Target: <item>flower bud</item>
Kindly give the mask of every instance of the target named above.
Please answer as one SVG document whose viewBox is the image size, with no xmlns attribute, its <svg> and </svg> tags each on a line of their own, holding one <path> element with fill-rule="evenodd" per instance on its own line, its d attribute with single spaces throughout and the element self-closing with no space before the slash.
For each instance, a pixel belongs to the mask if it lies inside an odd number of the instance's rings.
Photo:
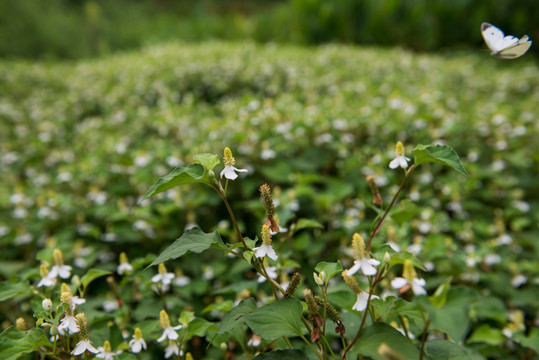
<svg viewBox="0 0 539 360">
<path fill-rule="evenodd" d="M 26 331 L 28 329 L 25 321 L 24 318 L 20 317 L 16 319 L 16 328 L 20 331 Z"/>
<path fill-rule="evenodd" d="M 382 205 L 382 199 L 380 193 L 376 184 L 374 176 L 367 176 L 366 180 L 370 188 L 371 192 L 373 196 L 373 204 L 380 206 Z"/>
<path fill-rule="evenodd" d="M 47 298 L 46 298 L 42 300 L 42 306 L 43 310 L 47 311 L 47 312 L 51 310 L 52 306 L 52 302 L 51 299 Z"/>
<path fill-rule="evenodd" d="M 323 286 L 324 285 L 326 280 L 326 276 L 324 271 L 323 271 L 318 274 L 314 273 L 313 272 L 313 276 L 315 281 L 319 286 Z"/>
</svg>

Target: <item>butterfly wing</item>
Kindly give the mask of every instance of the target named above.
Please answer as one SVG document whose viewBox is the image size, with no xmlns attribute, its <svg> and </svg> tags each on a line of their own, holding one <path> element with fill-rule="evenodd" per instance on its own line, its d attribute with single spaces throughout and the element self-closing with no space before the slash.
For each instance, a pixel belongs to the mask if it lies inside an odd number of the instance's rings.
<svg viewBox="0 0 539 360">
<path fill-rule="evenodd" d="M 502 43 L 505 36 L 503 32 L 498 28 L 488 23 L 484 22 L 481 26 L 481 32 L 485 42 L 492 52 L 496 53 L 503 49 Z"/>
<path fill-rule="evenodd" d="M 520 39 L 511 35 L 505 36 L 502 30 L 491 24 L 484 22 L 481 26 L 481 32 L 486 44 L 492 51 L 491 55 L 506 59 L 513 59 L 522 56 L 528 50 L 532 43 L 529 39 L 527 35 L 524 36 Z"/>
<path fill-rule="evenodd" d="M 498 52 L 495 56 L 505 59 L 512 59 L 517 58 L 521 56 L 526 53 L 531 46 L 532 42 L 528 40 L 528 36 L 524 36 L 514 45 L 504 49 Z"/>
</svg>

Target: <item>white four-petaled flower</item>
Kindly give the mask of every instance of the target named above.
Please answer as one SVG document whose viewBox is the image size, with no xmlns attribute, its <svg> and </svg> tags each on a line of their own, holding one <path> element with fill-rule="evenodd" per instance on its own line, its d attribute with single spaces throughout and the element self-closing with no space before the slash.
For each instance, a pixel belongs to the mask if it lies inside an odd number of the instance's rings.
<svg viewBox="0 0 539 360">
<path fill-rule="evenodd" d="M 352 309 L 358 311 L 363 311 L 366 309 L 368 301 L 369 296 L 370 295 L 366 292 L 361 291 L 358 295 L 357 293 L 357 298 L 355 303 L 352 308 Z M 373 295 L 372 294 L 371 299 L 378 298 L 380 297 Z"/>
<path fill-rule="evenodd" d="M 147 347 L 145 340 L 142 338 L 138 339 L 134 338 L 129 341 L 129 345 L 131 352 L 135 353 L 139 353 L 143 348 L 145 350 Z"/>
<path fill-rule="evenodd" d="M 420 278 L 414 278 L 412 281 L 411 286 L 412 290 L 415 295 L 424 295 L 427 293 L 424 287 L 426 285 L 426 281 L 424 279 Z M 410 283 L 407 279 L 401 277 L 397 277 L 391 281 L 391 286 L 396 289 L 400 289 Z"/>
<path fill-rule="evenodd" d="M 359 269 L 365 275 L 369 276 L 374 275 L 377 273 L 377 269 L 373 266 L 376 266 L 380 264 L 379 260 L 363 258 L 364 259 L 354 260 L 354 265 L 348 270 L 348 274 L 349 276 L 354 275 Z"/>
<path fill-rule="evenodd" d="M 238 172 L 246 172 L 249 170 L 245 169 L 239 169 L 235 167 L 232 165 L 227 165 L 229 166 L 225 166 L 223 170 L 221 171 L 220 175 L 221 179 L 223 176 L 228 179 L 230 180 L 234 180 L 239 176 L 235 173 Z"/>
<path fill-rule="evenodd" d="M 64 317 L 58 326 L 58 332 L 62 335 L 64 335 L 67 329 L 68 334 L 74 334 L 80 331 L 78 323 L 75 317 L 69 315 Z"/>
<path fill-rule="evenodd" d="M 412 160 L 411 159 L 403 155 L 395 157 L 390 163 L 389 166 L 391 169 L 395 169 L 400 166 L 401 168 L 406 169 L 408 166 L 408 161 Z"/>
<path fill-rule="evenodd" d="M 53 278 L 59 277 L 63 279 L 66 279 L 70 277 L 72 267 L 68 265 L 56 265 L 52 266 L 50 271 L 48 275 L 48 277 Z"/>
<path fill-rule="evenodd" d="M 271 245 L 261 245 L 260 247 L 256 247 L 252 249 L 255 251 L 255 255 L 257 258 L 261 258 L 267 255 L 269 257 L 274 260 L 276 260 L 278 256 L 274 250 Z"/>
<path fill-rule="evenodd" d="M 91 343 L 89 339 L 81 339 L 77 344 L 75 348 L 72 352 L 71 354 L 74 355 L 79 355 L 83 354 L 86 350 L 94 354 L 99 352 Z"/>
<path fill-rule="evenodd" d="M 176 331 L 182 328 L 182 325 L 179 325 L 175 327 L 170 326 L 164 329 L 162 336 L 156 341 L 161 342 L 168 338 L 170 340 L 174 340 L 178 339 L 178 335 Z"/>
<path fill-rule="evenodd" d="M 96 358 L 107 360 L 114 360 L 115 356 L 117 358 L 123 351 L 120 350 L 116 352 L 108 351 L 103 347 L 98 347 L 98 352 L 96 356 Z"/>
</svg>

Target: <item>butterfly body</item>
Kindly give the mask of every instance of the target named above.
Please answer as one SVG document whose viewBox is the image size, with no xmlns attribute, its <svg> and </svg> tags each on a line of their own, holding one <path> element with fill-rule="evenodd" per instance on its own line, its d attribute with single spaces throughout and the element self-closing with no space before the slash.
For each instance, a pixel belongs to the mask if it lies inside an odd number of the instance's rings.
<svg viewBox="0 0 539 360">
<path fill-rule="evenodd" d="M 491 24 L 484 22 L 481 26 L 481 33 L 487 45 L 491 51 L 491 55 L 505 59 L 513 59 L 521 56 L 528 51 L 532 43 L 527 35 L 525 35 L 520 39 L 514 36 L 510 35 L 505 36 L 502 30 Z"/>
</svg>

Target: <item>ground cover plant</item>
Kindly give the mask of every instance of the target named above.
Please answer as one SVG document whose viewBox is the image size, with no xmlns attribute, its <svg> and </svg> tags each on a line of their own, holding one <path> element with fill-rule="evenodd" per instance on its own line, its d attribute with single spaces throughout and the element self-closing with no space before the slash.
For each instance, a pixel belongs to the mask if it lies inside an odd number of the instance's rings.
<svg viewBox="0 0 539 360">
<path fill-rule="evenodd" d="M 55 358 L 83 357 L 120 358 L 280 358 L 358 358 L 537 358 L 538 329 L 537 206 L 537 148 L 539 84 L 537 65 L 529 57 L 508 64 L 483 54 L 446 56 L 420 55 L 397 49 L 386 50 L 337 46 L 310 48 L 209 43 L 201 45 L 169 45 L 92 61 L 59 64 L 2 62 L 0 68 L 0 161 L 4 186 L 0 187 L 0 299 L 2 328 L 0 354 L 3 359 L 35 358 L 34 351 Z M 280 293 L 297 280 L 296 271 L 303 278 L 296 291 L 284 298 Z M 226 165 L 248 170 L 232 180 L 230 171 L 220 174 Z M 409 157 L 405 167 L 396 157 Z M 180 185 L 165 189 L 168 180 Z"/>
</svg>

